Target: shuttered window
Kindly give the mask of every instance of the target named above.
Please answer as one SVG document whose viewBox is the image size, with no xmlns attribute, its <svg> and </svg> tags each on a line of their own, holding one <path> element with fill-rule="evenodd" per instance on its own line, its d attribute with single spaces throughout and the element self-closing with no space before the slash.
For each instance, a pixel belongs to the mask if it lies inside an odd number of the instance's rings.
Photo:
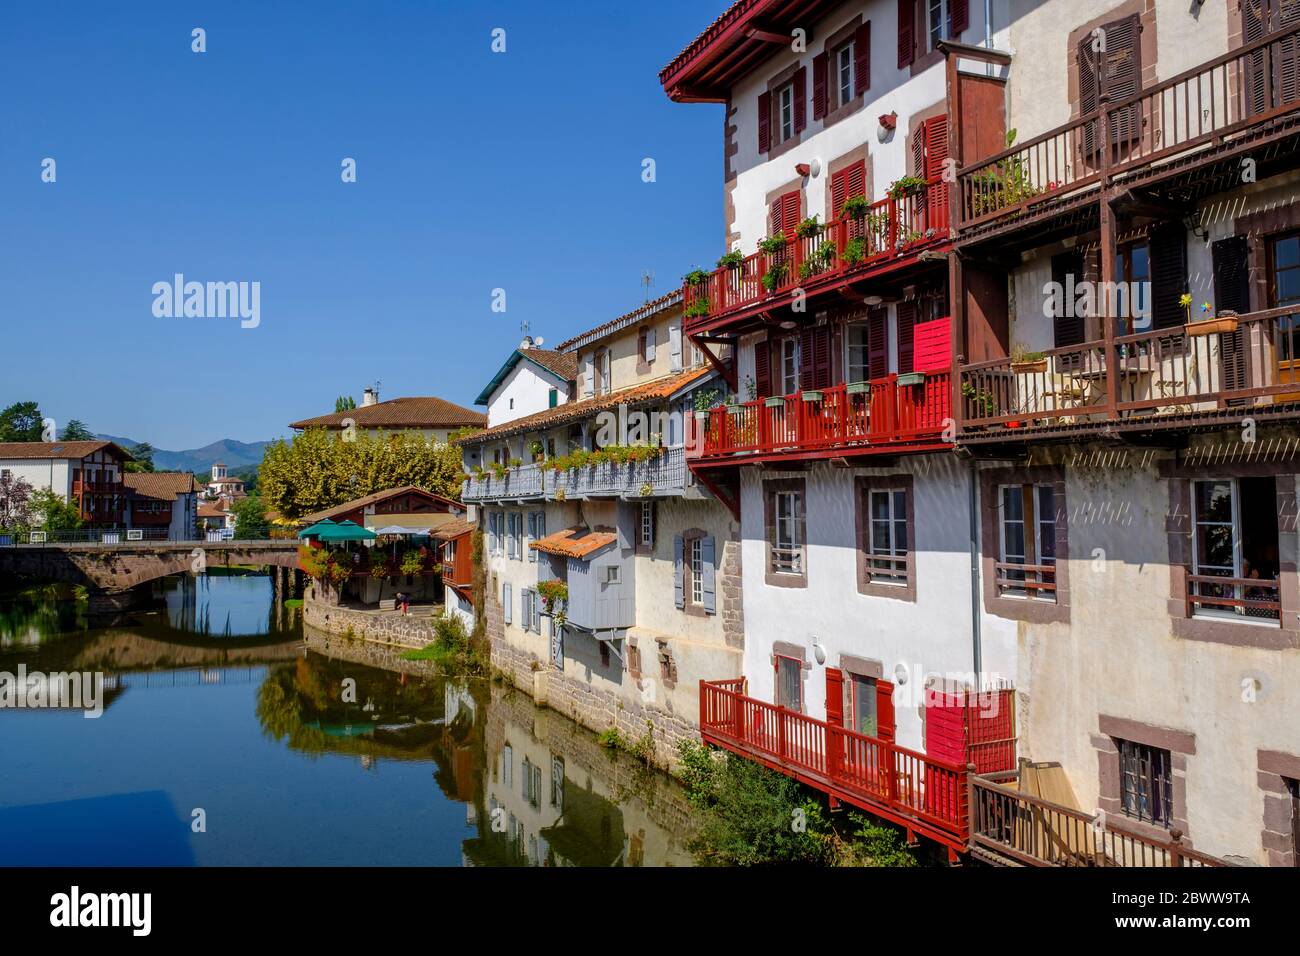
<svg viewBox="0 0 1300 956">
<path fill-rule="evenodd" d="M 914 367 L 914 332 L 917 310 L 915 301 L 899 302 L 896 308 L 897 342 L 897 372 L 902 373 L 912 372 Z"/>
<path fill-rule="evenodd" d="M 801 202 L 801 194 L 799 190 L 795 190 L 782 195 L 772 202 L 769 208 L 768 225 L 770 237 L 781 233 L 788 239 L 793 237 L 797 226 L 800 220 Z"/>
<path fill-rule="evenodd" d="M 759 398 L 769 397 L 772 393 L 772 386 L 771 363 L 769 342 L 765 339 L 754 344 L 755 381 L 756 389 Z"/>
<path fill-rule="evenodd" d="M 947 119 L 945 114 L 922 121 L 912 139 L 912 163 L 914 174 L 937 184 L 927 188 L 925 193 L 926 217 L 925 222 L 918 222 L 916 226 L 943 227 L 947 221 L 948 185 L 942 181 L 945 163 L 949 155 Z"/>
<path fill-rule="evenodd" d="M 828 325 L 803 329 L 800 338 L 800 346 L 801 366 L 799 370 L 799 388 L 805 390 L 816 390 L 830 387 L 832 374 L 831 365 L 831 331 Z"/>
<path fill-rule="evenodd" d="M 868 370 L 870 379 L 881 379 L 889 374 L 887 309 L 883 305 L 869 309 L 867 324 L 868 338 Z"/>
<path fill-rule="evenodd" d="M 763 92 L 758 96 L 757 115 L 758 147 L 760 154 L 769 152 L 771 145 L 771 124 L 772 98 L 770 92 Z"/>
<path fill-rule="evenodd" d="M 1053 256 L 1051 262 L 1052 280 L 1061 291 L 1059 304 L 1053 304 L 1054 347 L 1059 348 L 1081 344 L 1085 339 L 1084 318 L 1076 307 L 1074 294 L 1076 286 L 1083 281 L 1083 263 L 1081 253 L 1076 250 Z"/>
<path fill-rule="evenodd" d="M 791 86 L 794 118 L 793 131 L 796 135 L 804 130 L 807 124 L 807 72 L 806 67 L 800 67 L 795 74 Z"/>
<path fill-rule="evenodd" d="M 1214 242 L 1211 249 L 1214 281 L 1215 314 L 1221 315 L 1229 311 L 1243 314 L 1249 311 L 1249 283 L 1248 242 L 1246 236 L 1232 236 Z M 1247 388 L 1246 360 L 1243 329 L 1220 333 L 1220 362 L 1224 390 L 1237 390 Z"/>
<path fill-rule="evenodd" d="M 897 66 L 901 69 L 907 67 L 913 62 L 914 54 L 914 0 L 898 0 L 897 8 L 898 14 Z"/>
<path fill-rule="evenodd" d="M 1179 222 L 1165 224 L 1153 231 L 1150 242 L 1151 300 L 1152 325 L 1156 329 L 1175 328 L 1184 325 L 1188 315 L 1178 300 L 1188 291 L 1188 277 L 1186 231 Z M 1133 308 L 1134 314 L 1140 314 L 1140 309 Z"/>
<path fill-rule="evenodd" d="M 870 87 L 871 63 L 871 23 L 869 20 L 858 26 L 853 43 L 854 77 L 854 96 L 862 96 Z"/>
<path fill-rule="evenodd" d="M 831 201 L 831 220 L 838 220 L 841 216 L 845 202 L 851 198 L 865 196 L 865 160 L 858 160 L 832 174 L 830 183 Z"/>
<path fill-rule="evenodd" d="M 1278 106 L 1295 102 L 1300 96 L 1300 45 L 1293 36 L 1270 45 L 1268 54 L 1262 49 L 1247 56 L 1245 94 L 1247 113 L 1253 116 Z M 1243 44 L 1250 45 L 1272 32 L 1300 23 L 1300 4 L 1293 0 L 1242 0 Z"/>
<path fill-rule="evenodd" d="M 1096 111 L 1104 93 L 1112 104 L 1129 99 L 1141 91 L 1141 54 L 1139 17 L 1135 14 L 1106 24 L 1100 28 L 1104 36 L 1104 51 L 1093 49 L 1096 41 L 1091 33 L 1081 39 L 1078 48 L 1078 78 L 1080 94 L 1080 113 L 1085 116 Z M 1111 112 L 1110 129 L 1112 147 L 1117 151 L 1136 139 L 1141 131 L 1140 103 Z M 1094 160 L 1101 147 L 1101 138 L 1098 124 L 1094 121 L 1083 125 L 1082 144 L 1084 155 Z"/>
<path fill-rule="evenodd" d="M 828 111 L 828 73 L 830 56 L 826 51 L 816 55 L 813 60 L 813 119 L 823 119 Z"/>
</svg>

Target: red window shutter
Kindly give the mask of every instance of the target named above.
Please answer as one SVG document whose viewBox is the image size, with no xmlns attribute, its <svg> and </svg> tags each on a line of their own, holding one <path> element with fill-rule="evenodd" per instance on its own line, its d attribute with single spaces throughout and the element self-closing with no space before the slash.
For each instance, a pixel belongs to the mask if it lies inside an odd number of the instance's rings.
<svg viewBox="0 0 1300 956">
<path fill-rule="evenodd" d="M 867 321 L 868 343 L 868 374 L 870 379 L 879 379 L 888 375 L 888 361 L 887 312 L 884 307 L 873 307 L 869 312 Z"/>
<path fill-rule="evenodd" d="M 755 383 L 758 397 L 763 398 L 771 396 L 771 370 L 769 341 L 765 339 L 756 343 L 754 349 L 755 373 Z"/>
<path fill-rule="evenodd" d="M 849 198 L 865 195 L 865 161 L 860 160 L 832 174 L 831 182 L 832 210 L 832 219 L 838 219 L 842 212 L 844 204 Z"/>
<path fill-rule="evenodd" d="M 833 726 L 844 727 L 843 714 L 843 674 L 838 668 L 827 667 L 826 672 L 826 695 L 825 702 L 827 723 Z"/>
<path fill-rule="evenodd" d="M 959 39 L 961 33 L 969 27 L 969 13 L 968 0 L 949 0 L 950 31 L 949 35 L 950 39 Z"/>
<path fill-rule="evenodd" d="M 931 228 L 944 228 L 947 224 L 948 202 L 948 185 L 942 181 L 944 166 L 948 158 L 948 140 L 947 117 L 942 115 L 929 119 L 926 124 L 925 165 L 924 177 L 928 180 L 936 182 L 937 186 L 927 189 L 926 198 L 928 209 L 928 222 Z"/>
<path fill-rule="evenodd" d="M 758 148 L 760 153 L 766 153 L 770 150 L 771 142 L 771 92 L 764 92 L 758 96 Z"/>
<path fill-rule="evenodd" d="M 896 310 L 897 322 L 898 357 L 898 373 L 912 372 L 914 365 L 914 333 L 916 314 L 916 302 L 908 301 L 899 303 Z"/>
<path fill-rule="evenodd" d="M 830 184 L 832 209 L 831 220 L 839 219 L 845 200 L 848 198 L 846 193 L 847 185 L 847 169 L 842 169 L 832 174 Z"/>
<path fill-rule="evenodd" d="M 795 133 L 799 133 L 807 127 L 807 72 L 806 67 L 800 67 L 793 77 L 793 123 Z"/>
<path fill-rule="evenodd" d="M 774 202 L 771 225 L 773 230 L 768 234 L 774 235 L 778 232 L 783 232 L 788 239 L 793 236 L 800 220 L 800 191 L 793 191 L 783 195 Z"/>
<path fill-rule="evenodd" d="M 857 27 L 854 40 L 855 77 L 854 92 L 856 97 L 861 95 L 870 88 L 870 76 L 871 60 L 870 56 L 871 30 L 871 24 L 869 20 Z"/>
<path fill-rule="evenodd" d="M 895 739 L 895 720 L 893 698 L 894 686 L 892 682 L 877 679 L 876 683 L 877 703 L 877 738 L 891 742 Z"/>
<path fill-rule="evenodd" d="M 813 119 L 823 119 L 827 113 L 828 101 L 828 88 L 827 84 L 829 55 L 824 51 L 813 58 Z"/>
<path fill-rule="evenodd" d="M 832 341 L 830 326 L 813 327 L 802 330 L 800 344 L 801 354 L 800 377 L 800 387 L 805 390 L 830 388 L 832 371 L 831 365 Z"/>
<path fill-rule="evenodd" d="M 900 69 L 909 66 L 913 61 L 914 33 L 914 0 L 898 0 L 898 65 Z"/>
</svg>

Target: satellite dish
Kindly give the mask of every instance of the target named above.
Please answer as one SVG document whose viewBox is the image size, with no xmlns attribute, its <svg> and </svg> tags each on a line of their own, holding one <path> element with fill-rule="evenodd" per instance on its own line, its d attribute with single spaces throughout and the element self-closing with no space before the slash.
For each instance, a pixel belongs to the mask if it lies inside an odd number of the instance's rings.
<svg viewBox="0 0 1300 956">
<path fill-rule="evenodd" d="M 538 336 L 534 341 L 536 346 L 542 346 L 544 343 L 544 338 Z"/>
</svg>

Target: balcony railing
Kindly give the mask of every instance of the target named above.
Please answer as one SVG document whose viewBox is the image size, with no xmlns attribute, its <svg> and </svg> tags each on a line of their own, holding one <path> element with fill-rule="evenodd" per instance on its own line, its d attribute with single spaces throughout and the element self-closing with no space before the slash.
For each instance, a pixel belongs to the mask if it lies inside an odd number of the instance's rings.
<svg viewBox="0 0 1300 956">
<path fill-rule="evenodd" d="M 643 495 L 648 488 L 651 496 L 679 494 L 686 485 L 685 451 L 683 447 L 662 448 L 660 455 L 644 461 L 623 463 L 601 462 L 559 471 L 543 467 L 542 463 L 530 463 L 507 469 L 500 478 L 488 471 L 481 477 L 471 477 L 464 485 L 462 500 L 469 501 L 512 499 L 554 499 L 559 491 L 566 497 Z"/>
<path fill-rule="evenodd" d="M 884 198 L 873 203 L 859 216 L 846 215 L 821 227 L 815 235 L 786 237 L 784 245 L 773 253 L 755 252 L 734 266 L 717 268 L 698 283 L 684 284 L 685 313 L 688 327 L 791 293 L 796 288 L 812 291 L 817 285 L 866 270 L 949 238 L 948 185 L 937 178 L 906 195 Z"/>
<path fill-rule="evenodd" d="M 962 230 L 987 221 L 1022 214 L 1046 202 L 1083 191 L 1098 184 L 1104 176 L 1118 176 L 1159 163 L 1166 165 L 1233 140 L 1243 132 L 1300 108 L 1300 85 L 1295 78 L 1300 67 L 1300 27 L 1293 25 L 1158 84 L 1134 96 L 1120 100 L 963 169 L 957 180 L 960 226 Z"/>
<path fill-rule="evenodd" d="M 703 421 L 696 419 L 696 428 L 703 428 L 702 441 L 696 442 L 701 457 L 820 451 L 938 439 L 950 419 L 951 376 L 949 372 L 925 373 L 918 384 L 900 384 L 897 373 L 869 382 L 850 384 L 714 408 Z"/>
<path fill-rule="evenodd" d="M 1231 865 L 1219 859 L 1183 846 L 1175 830 L 1168 840 L 1136 834 L 1110 816 L 1094 816 L 1006 786 L 984 777 L 970 776 L 970 840 L 973 848 L 991 851 L 996 859 L 1035 866 L 1140 867 L 1203 867 Z"/>
<path fill-rule="evenodd" d="M 743 695 L 743 681 L 700 683 L 700 728 L 704 740 L 760 762 L 830 794 L 940 842 L 953 853 L 965 851 L 968 832 L 966 767 L 931 758 L 883 739 L 872 737 Z"/>
<path fill-rule="evenodd" d="M 961 373 L 963 426 L 967 428 L 1038 429 L 1132 419 L 1193 417 L 1219 409 L 1300 401 L 1300 315 L 1283 308 L 1115 338 L 1110 361 L 1106 342 L 1098 341 L 1047 351 L 1039 359 L 1017 363 L 1007 358 L 963 366 Z"/>
</svg>

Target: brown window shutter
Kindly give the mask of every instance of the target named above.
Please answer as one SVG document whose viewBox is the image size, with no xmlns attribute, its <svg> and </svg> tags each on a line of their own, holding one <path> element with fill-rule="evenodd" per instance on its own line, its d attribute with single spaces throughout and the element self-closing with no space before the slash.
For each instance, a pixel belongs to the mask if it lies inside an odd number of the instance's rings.
<svg viewBox="0 0 1300 956">
<path fill-rule="evenodd" d="M 754 349 L 755 375 L 755 383 L 758 397 L 765 398 L 771 396 L 771 367 L 769 341 L 765 339 L 756 343 Z"/>
<path fill-rule="evenodd" d="M 877 679 L 876 683 L 877 703 L 877 738 L 883 740 L 892 742 L 895 738 L 895 721 L 893 697 L 894 686 L 892 682 Z"/>
<path fill-rule="evenodd" d="M 898 51 L 897 64 L 900 69 L 908 66 L 913 62 L 914 32 L 914 0 L 898 0 Z"/>
<path fill-rule="evenodd" d="M 824 51 L 813 58 L 813 116 L 815 120 L 824 118 L 827 112 L 828 104 L 828 67 L 829 55 Z"/>
<path fill-rule="evenodd" d="M 1062 291 L 1063 300 L 1060 314 L 1053 316 L 1054 330 L 1054 347 L 1059 348 L 1076 345 L 1083 343 L 1085 334 L 1083 316 L 1075 314 L 1074 303 L 1065 298 L 1069 292 L 1084 281 L 1082 255 L 1077 250 L 1053 256 L 1051 261 L 1052 281 L 1058 284 Z M 1068 280 L 1069 275 L 1074 277 L 1072 283 Z"/>
<path fill-rule="evenodd" d="M 969 27 L 969 13 L 968 0 L 949 0 L 949 38 L 955 40 L 959 39 L 961 33 Z"/>
<path fill-rule="evenodd" d="M 882 305 L 869 309 L 867 324 L 868 340 L 868 375 L 870 379 L 880 379 L 888 375 L 888 356 L 887 311 Z"/>
<path fill-rule="evenodd" d="M 1141 57 L 1139 16 L 1135 14 L 1104 26 L 1106 49 L 1104 54 L 1103 87 L 1111 104 L 1129 99 L 1141 92 Z M 1111 113 L 1111 140 L 1113 146 L 1123 146 L 1141 136 L 1141 103 L 1136 103 Z"/>
<path fill-rule="evenodd" d="M 1215 305 L 1216 315 L 1229 310 L 1245 315 L 1249 310 L 1249 277 L 1248 244 L 1246 236 L 1233 236 L 1213 242 L 1212 253 Z M 1221 381 L 1225 391 L 1248 388 L 1243 330 L 1239 329 L 1233 332 L 1220 334 Z"/>
<path fill-rule="evenodd" d="M 1152 282 L 1151 306 L 1152 314 L 1152 328 L 1165 329 L 1182 326 L 1186 320 L 1186 313 L 1178 300 L 1188 291 L 1186 235 L 1181 223 L 1168 223 L 1152 231 L 1150 239 L 1150 255 Z"/>
<path fill-rule="evenodd" d="M 794 75 L 793 86 L 793 122 L 795 134 L 805 130 L 807 123 L 807 68 L 801 66 Z"/>
<path fill-rule="evenodd" d="M 913 132 L 910 145 L 911 149 L 912 169 L 913 176 L 925 177 L 926 136 L 928 129 L 927 125 L 923 120 Z"/>
<path fill-rule="evenodd" d="M 1095 112 L 1098 108 L 1100 92 L 1100 71 L 1098 67 L 1098 54 L 1092 50 L 1092 36 L 1084 37 L 1079 43 L 1077 53 L 1077 65 L 1080 96 L 1080 116 L 1086 116 Z M 1085 157 L 1091 157 L 1100 147 L 1096 120 L 1083 125 L 1081 147 Z"/>
<path fill-rule="evenodd" d="M 855 77 L 854 92 L 855 96 L 863 95 L 870 87 L 871 57 L 871 24 L 869 20 L 859 26 L 856 31 L 854 43 Z"/>
<path fill-rule="evenodd" d="M 1245 92 L 1247 115 L 1256 115 L 1268 109 L 1267 90 L 1268 83 L 1265 66 L 1265 52 L 1260 50 L 1249 55 L 1246 65 Z M 1267 32 L 1265 0 L 1244 0 L 1241 4 L 1243 35 L 1243 44 L 1248 45 L 1262 38 Z"/>
<path fill-rule="evenodd" d="M 771 92 L 762 92 L 758 98 L 758 148 L 760 153 L 767 153 L 771 146 Z"/>
<path fill-rule="evenodd" d="M 896 308 L 898 352 L 898 373 L 905 373 L 913 371 L 914 361 L 914 330 L 917 310 L 915 301 L 905 301 L 898 304 Z"/>
<path fill-rule="evenodd" d="M 924 177 L 928 180 L 937 182 L 937 185 L 926 190 L 926 203 L 928 207 L 928 222 L 933 229 L 947 222 L 948 196 L 948 185 L 942 181 L 944 166 L 948 158 L 948 132 L 946 115 L 941 115 L 926 121 Z"/>
<path fill-rule="evenodd" d="M 829 325 L 819 326 L 814 332 L 812 360 L 814 370 L 813 379 L 813 388 L 818 389 L 829 388 L 832 384 L 832 333 Z"/>
<path fill-rule="evenodd" d="M 844 726 L 843 714 L 844 684 L 842 671 L 838 668 L 828 667 L 826 671 L 826 719 L 828 724 L 839 727 Z"/>
</svg>

